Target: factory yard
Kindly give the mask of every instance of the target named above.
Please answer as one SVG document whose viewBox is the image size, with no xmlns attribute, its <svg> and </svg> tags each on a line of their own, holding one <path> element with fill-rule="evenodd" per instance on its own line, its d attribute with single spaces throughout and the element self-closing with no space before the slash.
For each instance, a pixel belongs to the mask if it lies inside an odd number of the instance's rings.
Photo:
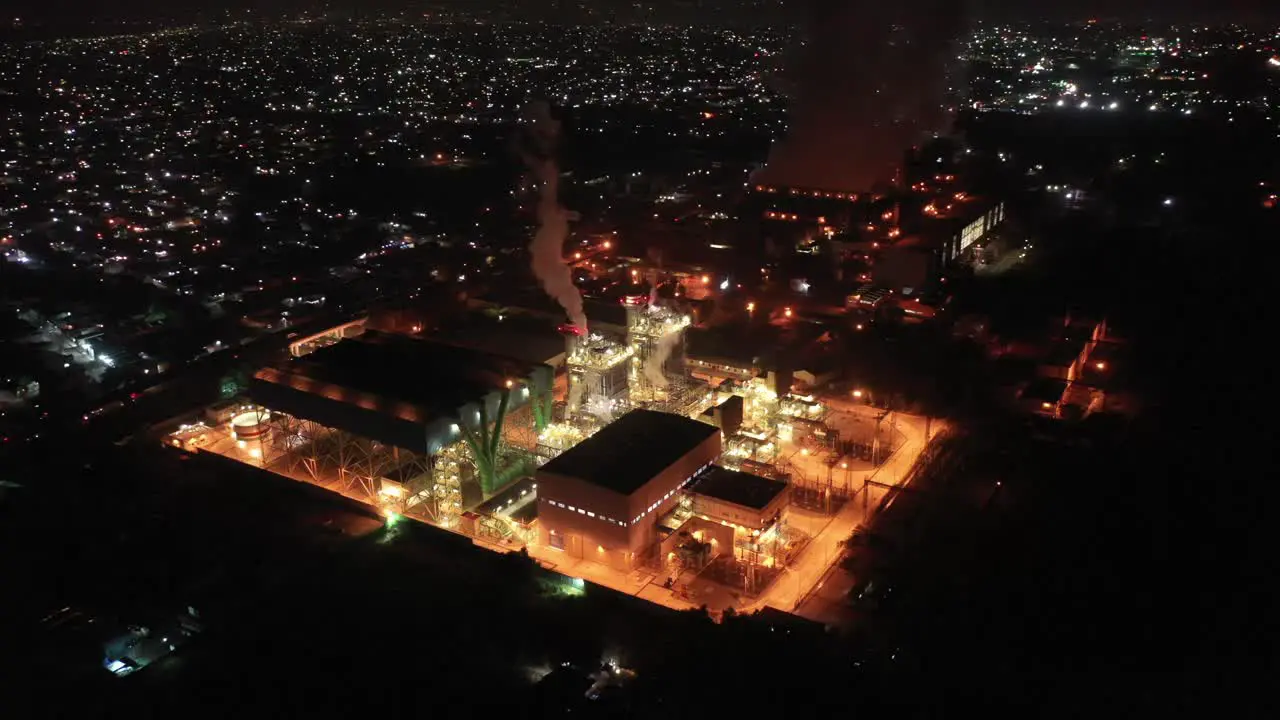
<svg viewBox="0 0 1280 720">
<path fill-rule="evenodd" d="M 683 610 L 705 605 L 711 612 L 720 612 L 730 607 L 739 612 L 750 612 L 770 607 L 792 613 L 815 588 L 842 554 L 843 544 L 859 525 L 866 524 L 884 497 L 904 480 L 929 441 L 925 434 L 927 424 L 931 438 L 945 428 L 940 421 L 927 422 L 923 416 L 896 413 L 896 430 L 902 437 L 892 455 L 877 469 L 864 462 L 850 461 L 850 486 L 856 493 L 833 515 L 794 506 L 786 510 L 785 523 L 812 538 L 796 560 L 769 586 L 755 598 L 745 597 L 733 588 L 690 572 L 683 573 L 676 586 L 685 585 L 684 597 L 662 584 L 663 576 L 646 569 L 624 573 L 593 561 L 576 559 L 559 550 L 536 544 L 528 547 L 530 554 L 549 569 L 640 597 L 674 609 Z M 864 405 L 823 398 L 845 422 L 874 417 L 878 411 Z M 827 461 L 816 452 L 806 457 L 815 473 L 819 467 L 825 474 Z"/>
<path fill-rule="evenodd" d="M 368 503 L 392 524 L 402 516 L 441 527 L 495 552 L 526 552 L 546 569 L 679 610 L 703 607 L 710 611 L 796 610 L 841 556 L 842 544 L 905 477 L 928 443 L 929 420 L 873 407 L 865 390 L 845 389 L 815 396 L 783 392 L 752 368 L 721 368 L 733 381 L 700 382 L 688 376 L 682 352 L 688 318 L 654 306 L 628 305 L 626 343 L 598 334 L 566 336 L 566 373 L 556 378 L 550 366 L 380 331 L 367 331 L 318 348 L 306 348 L 255 373 L 246 396 L 211 406 L 166 434 L 166 443 L 189 452 L 211 453 Z M 449 384 L 404 384 L 388 378 L 413 376 L 425 367 Z"/>
<path fill-rule="evenodd" d="M 884 497 L 903 481 L 927 444 L 926 418 L 894 412 L 891 435 L 884 451 L 893 453 L 878 467 L 866 460 L 800 442 L 780 442 L 779 455 L 795 478 L 829 478 L 833 497 L 827 513 L 821 508 L 790 504 L 783 512 L 783 524 L 796 537 L 804 539 L 796 553 L 755 596 L 715 578 L 714 561 L 701 569 L 681 569 L 668 584 L 668 571 L 644 565 L 625 570 L 587 557 L 577 557 L 538 538 L 538 533 L 501 540 L 467 532 L 476 545 L 499 553 L 523 549 L 546 569 L 635 596 L 678 611 L 704 607 L 716 614 L 730 608 L 738 612 L 750 612 L 769 607 L 792 613 L 817 587 L 842 554 L 843 544 L 859 525 L 866 524 Z M 247 444 L 200 424 L 179 435 L 187 449 L 210 452 L 363 501 L 360 491 L 332 476 L 327 483 L 289 470 L 281 457 L 263 457 L 254 443 Z M 830 410 L 826 421 L 844 437 L 852 437 L 884 414 L 875 408 L 837 398 L 820 399 Z M 931 434 L 935 435 L 944 427 L 940 421 L 932 421 Z M 732 555 L 717 557 L 733 566 Z"/>
</svg>

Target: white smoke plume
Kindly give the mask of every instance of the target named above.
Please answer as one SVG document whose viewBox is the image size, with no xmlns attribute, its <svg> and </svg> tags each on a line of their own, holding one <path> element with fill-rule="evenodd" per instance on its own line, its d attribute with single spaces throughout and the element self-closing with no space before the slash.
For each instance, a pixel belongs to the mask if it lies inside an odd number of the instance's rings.
<svg viewBox="0 0 1280 720">
<path fill-rule="evenodd" d="M 549 106 L 544 101 L 531 104 L 526 113 L 529 129 L 521 150 L 524 161 L 540 184 L 537 211 L 539 226 L 529 246 L 532 270 L 546 292 L 562 306 L 572 324 L 585 334 L 587 325 L 581 294 L 574 284 L 571 269 L 564 261 L 563 250 L 572 214 L 561 205 L 558 198 L 559 170 L 555 160 L 556 146 L 560 130 L 559 123 L 551 117 Z"/>
<path fill-rule="evenodd" d="M 580 408 L 584 391 L 583 382 L 570 379 L 567 403 L 567 408 L 570 414 L 576 414 Z"/>
<path fill-rule="evenodd" d="M 611 399 L 600 397 L 595 397 L 587 403 L 587 412 L 606 424 L 613 419 L 613 407 Z"/>
<path fill-rule="evenodd" d="M 657 388 L 665 388 L 668 384 L 664 369 L 665 364 L 670 357 L 680 337 L 678 332 L 671 332 L 661 337 L 657 345 L 643 367 L 643 371 L 650 384 Z"/>
</svg>

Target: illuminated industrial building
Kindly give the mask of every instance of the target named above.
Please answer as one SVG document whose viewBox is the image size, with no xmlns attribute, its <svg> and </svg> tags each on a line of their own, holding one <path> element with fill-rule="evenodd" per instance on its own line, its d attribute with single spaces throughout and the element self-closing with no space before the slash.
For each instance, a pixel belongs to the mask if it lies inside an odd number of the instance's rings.
<svg viewBox="0 0 1280 720">
<path fill-rule="evenodd" d="M 571 333 L 566 335 L 568 351 L 566 360 L 569 389 L 567 413 L 572 417 L 586 415 L 607 422 L 629 406 L 628 363 L 635 353 L 630 347 L 617 343 L 599 334 L 580 335 Z"/>
<path fill-rule="evenodd" d="M 515 409 L 544 400 L 551 390 L 552 372 L 549 367 L 459 347 L 371 331 L 259 370 L 250 383 L 247 401 L 213 420 L 214 426 L 186 426 L 169 441 L 187 449 L 205 449 L 320 485 L 395 512 L 408 512 L 445 526 L 454 526 L 460 514 L 532 468 L 532 458 L 521 458 L 501 444 L 505 418 Z"/>
<path fill-rule="evenodd" d="M 750 533 L 764 530 L 780 520 L 782 511 L 786 506 L 788 485 L 782 481 L 758 476 L 713 465 L 690 488 L 693 512 L 716 521 L 727 522 Z"/>
<path fill-rule="evenodd" d="M 665 382 L 655 382 L 660 375 L 683 375 L 685 371 L 684 361 L 685 349 L 684 332 L 691 324 L 690 318 L 672 309 L 654 305 L 640 303 L 627 305 L 628 343 L 634 353 L 632 360 L 632 382 L 663 385 Z"/>
<path fill-rule="evenodd" d="M 953 265 L 969 257 L 1003 225 L 1005 214 L 1003 203 L 985 204 L 980 200 L 957 193 L 950 203 L 939 205 L 940 201 L 934 201 L 925 207 L 923 213 L 925 221 L 918 233 L 909 234 L 882 252 L 874 268 L 874 286 L 899 292 L 926 287 Z"/>
<path fill-rule="evenodd" d="M 711 465 L 689 488 L 688 519 L 681 528 L 691 536 L 715 540 L 712 544 L 718 554 L 731 552 L 744 570 L 743 581 L 745 591 L 754 592 L 769 578 L 759 567 L 779 569 L 786 563 L 781 548 L 784 535 L 783 513 L 789 502 L 789 486 L 786 482 Z M 663 546 L 669 556 L 678 541 L 679 533 L 674 533 Z"/>
<path fill-rule="evenodd" d="M 687 371 L 685 334 L 691 323 L 690 317 L 672 308 L 639 301 L 625 303 L 627 312 L 627 342 L 633 353 L 629 379 L 632 405 L 696 418 L 715 402 L 714 391 L 703 381 L 692 377 Z"/>
<path fill-rule="evenodd" d="M 680 498 L 679 491 L 719 457 L 721 450 L 721 431 L 710 425 L 678 415 L 640 409 L 630 411 L 589 438 L 551 460 L 537 471 L 540 537 L 541 543 L 576 558 L 589 559 L 625 571 L 656 557 L 660 536 L 656 528 L 658 520 L 675 506 Z"/>
</svg>

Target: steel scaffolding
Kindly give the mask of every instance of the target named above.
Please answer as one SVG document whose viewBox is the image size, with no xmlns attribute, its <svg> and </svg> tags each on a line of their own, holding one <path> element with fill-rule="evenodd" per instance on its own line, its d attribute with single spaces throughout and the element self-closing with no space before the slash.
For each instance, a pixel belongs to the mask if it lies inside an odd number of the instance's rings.
<svg viewBox="0 0 1280 720">
<path fill-rule="evenodd" d="M 270 415 L 270 430 L 262 441 L 265 446 L 263 454 L 264 465 L 280 464 L 284 473 L 392 511 L 419 515 L 433 522 L 441 522 L 440 500 L 449 497 L 437 489 L 435 460 L 431 457 L 282 413 L 273 411 Z"/>
</svg>

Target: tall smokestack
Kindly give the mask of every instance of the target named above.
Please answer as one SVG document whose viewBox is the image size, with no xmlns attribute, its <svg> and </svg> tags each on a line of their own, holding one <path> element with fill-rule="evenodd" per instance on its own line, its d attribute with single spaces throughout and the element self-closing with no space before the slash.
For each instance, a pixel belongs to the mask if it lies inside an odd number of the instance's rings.
<svg viewBox="0 0 1280 720">
<path fill-rule="evenodd" d="M 754 180 L 766 184 L 861 192 L 896 178 L 904 151 L 933 132 L 945 132 L 949 123 L 945 95 L 948 66 L 957 54 L 954 40 L 964 31 L 964 0 L 797 0 L 791 4 L 800 14 L 803 37 L 792 51 L 781 79 L 790 97 L 787 135 L 773 146 L 767 165 Z"/>
<path fill-rule="evenodd" d="M 551 115 L 549 105 L 544 102 L 535 102 L 525 112 L 529 127 L 521 151 L 524 161 L 540 184 L 537 211 L 539 226 L 529 246 L 532 270 L 546 292 L 563 307 L 571 323 L 583 334 L 587 329 L 587 322 L 580 293 L 574 284 L 571 269 L 564 261 L 563 252 L 564 242 L 568 236 L 571 213 L 559 204 L 558 193 L 559 170 L 555 158 L 560 128 L 558 123 Z"/>
</svg>

